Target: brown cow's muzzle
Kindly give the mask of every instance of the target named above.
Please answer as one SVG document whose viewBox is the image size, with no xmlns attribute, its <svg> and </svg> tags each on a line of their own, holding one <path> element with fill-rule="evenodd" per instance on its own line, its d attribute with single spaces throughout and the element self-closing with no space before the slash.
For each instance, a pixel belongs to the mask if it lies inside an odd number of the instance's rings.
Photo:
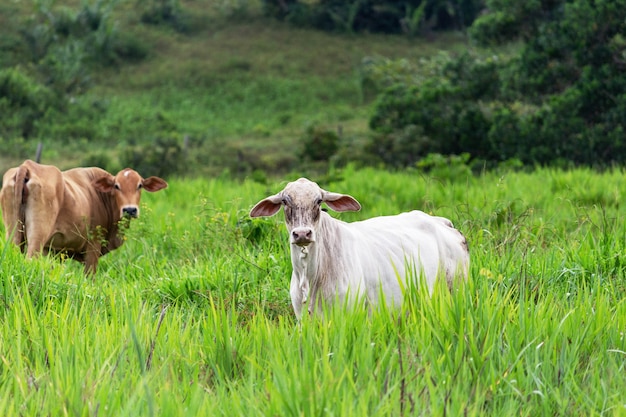
<svg viewBox="0 0 626 417">
<path fill-rule="evenodd" d="M 133 206 L 127 206 L 129 207 L 124 207 L 122 210 L 122 214 L 124 217 L 137 218 L 139 213 L 139 211 L 137 207 Z"/>
</svg>

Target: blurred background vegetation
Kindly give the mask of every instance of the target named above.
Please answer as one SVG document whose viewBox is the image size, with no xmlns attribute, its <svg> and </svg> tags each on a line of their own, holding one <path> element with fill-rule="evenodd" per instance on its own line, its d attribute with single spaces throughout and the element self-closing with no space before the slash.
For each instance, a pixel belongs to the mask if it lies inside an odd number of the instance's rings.
<svg viewBox="0 0 626 417">
<path fill-rule="evenodd" d="M 132 165 L 145 175 L 178 176 L 219 175 L 265 177 L 290 172 L 323 172 L 346 165 L 432 170 L 453 165 L 478 170 L 500 167 L 571 166 L 609 167 L 626 162 L 626 0 L 552 0 L 548 1 L 464 0 L 11 0 L 0 3 L 0 166 L 2 170 L 34 156 L 39 143 L 43 144 L 42 162 L 66 167 L 95 164 L 111 171 Z"/>
</svg>

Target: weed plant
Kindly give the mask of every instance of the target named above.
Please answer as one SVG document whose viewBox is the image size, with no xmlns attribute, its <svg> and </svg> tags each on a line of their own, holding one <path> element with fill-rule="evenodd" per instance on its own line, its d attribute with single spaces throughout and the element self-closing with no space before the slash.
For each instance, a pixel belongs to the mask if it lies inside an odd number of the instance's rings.
<svg viewBox="0 0 626 417">
<path fill-rule="evenodd" d="M 430 298 L 418 282 L 407 287 L 403 308 L 397 312 L 383 306 L 373 310 L 330 308 L 322 320 L 306 316 L 299 324 L 294 318 L 288 292 L 290 269 L 287 238 L 281 218 L 251 219 L 246 214 L 255 202 L 283 187 L 282 181 L 270 184 L 224 179 L 170 180 L 170 187 L 158 196 L 145 195 L 140 216 L 126 233 L 126 245 L 102 258 L 95 278 L 84 278 L 80 264 L 51 257 L 26 261 L 20 251 L 0 240 L 0 415 L 156 415 L 179 416 L 211 415 L 282 416 L 323 415 L 359 416 L 458 415 L 624 415 L 626 327 L 624 236 L 623 172 L 565 171 L 540 169 L 532 173 L 490 173 L 477 177 L 437 178 L 414 172 L 392 173 L 374 170 L 345 169 L 322 183 L 326 189 L 351 194 L 363 204 L 362 212 L 331 215 L 350 221 L 417 208 L 450 218 L 468 237 L 472 257 L 470 279 L 450 293 L 441 285 Z"/>
</svg>

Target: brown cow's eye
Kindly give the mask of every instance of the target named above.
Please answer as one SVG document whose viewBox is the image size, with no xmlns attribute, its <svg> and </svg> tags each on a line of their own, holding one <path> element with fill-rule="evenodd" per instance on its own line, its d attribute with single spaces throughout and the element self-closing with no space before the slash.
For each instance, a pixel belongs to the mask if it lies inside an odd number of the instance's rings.
<svg viewBox="0 0 626 417">
<path fill-rule="evenodd" d="M 144 184 L 140 183 L 137 188 L 139 189 L 143 188 L 143 185 Z"/>
<path fill-rule="evenodd" d="M 119 185 L 120 184 L 115 183 L 114 186 L 114 187 L 116 190 L 120 190 L 121 189 Z"/>
</svg>

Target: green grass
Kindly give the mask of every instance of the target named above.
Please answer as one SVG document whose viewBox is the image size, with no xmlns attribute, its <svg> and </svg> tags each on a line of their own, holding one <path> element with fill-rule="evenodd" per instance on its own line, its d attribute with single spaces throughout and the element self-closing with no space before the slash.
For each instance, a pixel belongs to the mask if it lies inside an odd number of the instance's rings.
<svg viewBox="0 0 626 417">
<path fill-rule="evenodd" d="M 418 287 L 409 288 L 402 312 L 330 309 L 324 321 L 306 318 L 298 325 L 292 312 L 288 292 L 290 265 L 282 214 L 270 219 L 248 219 L 247 212 L 254 203 L 283 187 L 282 181 L 268 185 L 224 179 L 171 179 L 168 190 L 143 196 L 142 217 L 133 222 L 124 246 L 102 258 L 95 278 L 84 278 L 80 264 L 49 258 L 29 260 L 0 240 L 0 415 L 229 415 L 263 416 L 340 415 L 344 416 L 431 415 L 623 415 L 626 310 L 625 233 L 621 170 L 608 172 L 539 170 L 533 173 L 499 173 L 448 181 L 413 172 L 398 173 L 350 169 L 336 173 L 336 180 L 323 183 L 326 189 L 352 194 L 363 204 L 362 212 L 336 215 L 349 221 L 416 208 L 449 217 L 468 237 L 472 259 L 470 281 L 452 293 L 438 287 L 431 299 Z"/>
</svg>

